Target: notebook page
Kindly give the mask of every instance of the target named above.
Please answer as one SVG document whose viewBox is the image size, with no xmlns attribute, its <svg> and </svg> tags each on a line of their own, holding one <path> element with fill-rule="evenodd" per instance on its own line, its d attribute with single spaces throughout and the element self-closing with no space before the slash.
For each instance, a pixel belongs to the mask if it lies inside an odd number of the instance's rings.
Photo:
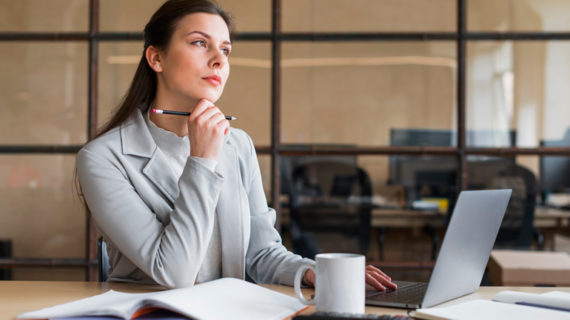
<svg viewBox="0 0 570 320">
<path fill-rule="evenodd" d="M 307 307 L 295 298 L 245 281 L 231 278 L 224 278 L 198 285 L 191 288 L 179 289 L 161 292 L 149 299 L 154 305 L 158 304 L 168 306 L 170 310 L 176 311 L 200 319 L 220 319 L 269 320 L 273 319 L 278 320 L 284 319 Z"/>
<path fill-rule="evenodd" d="M 110 315 L 123 318 L 129 318 L 131 312 L 137 309 L 137 305 L 140 301 L 153 293 L 125 293 L 110 290 L 105 293 L 87 298 L 34 311 L 25 313 L 19 315 L 17 319 L 41 319 L 80 316 L 92 315 L 96 316 L 105 315 Z"/>
<path fill-rule="evenodd" d="M 486 319 L 487 320 L 500 320 L 509 319 L 526 320 L 547 319 L 570 320 L 570 312 L 557 311 L 549 309 L 532 307 L 484 300 L 474 300 L 467 302 L 445 307 L 438 307 L 419 309 L 412 313 L 412 316 L 422 319 L 451 319 L 474 320 Z"/>
</svg>

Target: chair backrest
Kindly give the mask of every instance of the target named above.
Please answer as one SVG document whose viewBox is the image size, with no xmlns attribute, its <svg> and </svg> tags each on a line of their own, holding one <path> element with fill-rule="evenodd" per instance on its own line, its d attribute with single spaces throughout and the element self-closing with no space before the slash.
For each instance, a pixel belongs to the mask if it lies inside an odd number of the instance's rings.
<svg viewBox="0 0 570 320">
<path fill-rule="evenodd" d="M 104 282 L 107 280 L 110 267 L 110 265 L 106 247 L 106 244 L 103 238 L 99 238 L 98 241 L 97 245 L 98 263 L 98 278 L 99 282 Z"/>
<path fill-rule="evenodd" d="M 292 186 L 290 202 L 290 208 L 291 224 L 302 232 L 323 233 L 335 233 L 350 237 L 356 238 L 358 242 L 358 252 L 366 253 L 370 239 L 371 207 L 372 189 L 370 179 L 366 172 L 355 165 L 344 162 L 327 161 L 323 160 L 304 164 L 295 168 L 292 175 Z"/>
<path fill-rule="evenodd" d="M 495 247 L 502 247 L 526 249 L 531 247 L 533 239 L 534 226 L 533 228 L 534 215 L 538 190 L 538 184 L 535 175 L 528 169 L 518 165 L 513 165 L 501 170 L 493 180 L 491 185 L 493 188 L 512 189 L 512 195 L 508 206 L 496 240 Z"/>
</svg>

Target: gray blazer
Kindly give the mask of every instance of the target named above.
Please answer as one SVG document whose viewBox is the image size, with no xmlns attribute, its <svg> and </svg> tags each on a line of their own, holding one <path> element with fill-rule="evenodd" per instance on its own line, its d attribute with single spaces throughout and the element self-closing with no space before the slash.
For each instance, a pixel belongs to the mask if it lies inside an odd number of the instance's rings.
<svg viewBox="0 0 570 320">
<path fill-rule="evenodd" d="M 243 130 L 232 128 L 226 136 L 216 171 L 212 171 L 190 157 L 179 179 L 173 174 L 162 151 L 155 144 L 141 112 L 137 111 L 128 121 L 89 143 L 78 152 L 77 159 L 77 173 L 84 197 L 97 227 L 107 242 L 111 267 L 110 280 L 155 283 L 169 287 L 193 286 L 208 246 L 215 220 L 219 223 L 222 251 L 222 276 L 244 279 L 246 272 L 255 282 L 292 284 L 295 271 L 302 263 L 315 263 L 290 252 L 282 245 L 280 236 L 274 227 L 275 211 L 267 206 L 255 150 L 252 141 Z"/>
</svg>

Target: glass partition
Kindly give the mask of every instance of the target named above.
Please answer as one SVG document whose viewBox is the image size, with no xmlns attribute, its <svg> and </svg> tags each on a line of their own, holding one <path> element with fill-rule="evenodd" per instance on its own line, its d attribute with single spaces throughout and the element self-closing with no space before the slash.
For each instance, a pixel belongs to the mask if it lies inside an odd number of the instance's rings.
<svg viewBox="0 0 570 320">
<path fill-rule="evenodd" d="M 563 139 L 570 134 L 570 109 L 567 104 L 570 99 L 570 64 L 567 58 L 570 53 L 570 41 L 541 41 L 525 42 L 503 41 L 482 41 L 468 43 L 467 100 L 466 120 L 467 124 L 467 145 L 473 147 L 538 147 L 543 142 Z"/>
<path fill-rule="evenodd" d="M 287 0 L 282 2 L 283 10 L 283 32 L 413 32 L 456 31 L 456 1 L 452 0 L 384 0 L 380 1 L 374 0 Z"/>
<path fill-rule="evenodd" d="M 88 17 L 89 1 L 85 0 L 20 0 L 16 1 L 8 0 L 0 0 L 0 32 L 87 32 L 88 28 Z"/>
<path fill-rule="evenodd" d="M 467 28 L 471 31 L 525 32 L 548 31 L 570 31 L 570 21 L 568 17 L 570 14 L 570 3 L 566 1 L 552 0 L 478 0 L 474 1 L 466 1 L 467 7 Z"/>
<path fill-rule="evenodd" d="M 164 0 L 101 0 L 101 31 L 108 32 L 114 31 L 141 32 L 153 13 L 160 7 Z M 237 31 L 242 32 L 270 32 L 270 24 L 271 1 L 263 0 L 220 0 L 216 2 L 226 11 L 230 13 L 234 21 Z"/>
<path fill-rule="evenodd" d="M 382 42 L 321 42 L 317 43 L 283 43 L 281 96 L 282 142 L 287 143 L 378 145 L 391 145 L 392 130 L 406 129 L 443 130 L 450 132 L 455 130 L 455 103 L 456 73 L 455 44 L 451 42 L 406 42 L 402 43 Z M 450 145 L 451 140 L 443 144 Z"/>
<path fill-rule="evenodd" d="M 0 119 L 0 144 L 11 145 L 68 144 L 79 144 L 86 141 L 87 119 L 87 43 L 81 42 L 0 42 L 0 88 L 0 107 L 3 111 L 3 115 Z"/>
<path fill-rule="evenodd" d="M 86 219 L 85 210 L 74 187 L 75 155 L 1 155 L 0 160 L 0 210 L 5 213 L 0 224 L 0 233 L 3 239 L 10 239 L 13 246 L 11 255 L 15 258 L 85 258 Z"/>
</svg>

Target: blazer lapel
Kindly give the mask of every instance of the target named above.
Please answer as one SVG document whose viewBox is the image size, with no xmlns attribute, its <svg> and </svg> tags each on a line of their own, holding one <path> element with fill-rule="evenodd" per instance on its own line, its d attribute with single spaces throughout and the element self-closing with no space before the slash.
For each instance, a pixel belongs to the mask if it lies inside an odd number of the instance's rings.
<svg viewBox="0 0 570 320">
<path fill-rule="evenodd" d="M 241 202 L 244 201 L 238 190 L 242 184 L 239 175 L 238 160 L 234 147 L 226 141 L 226 143 L 222 149 L 217 168 L 217 171 L 225 178 L 216 209 L 217 220 L 220 228 L 222 249 L 222 275 L 225 277 L 245 278 L 245 265 L 244 226 L 245 220 Z"/>
<path fill-rule="evenodd" d="M 149 180 L 173 203 L 179 194 L 178 182 L 171 169 L 165 156 L 157 146 L 149 130 L 141 111 L 138 111 L 131 119 L 121 126 L 121 138 L 123 153 L 140 157 L 149 158 L 149 160 L 144 167 L 142 171 Z"/>
<path fill-rule="evenodd" d="M 172 204 L 178 198 L 179 192 L 178 180 L 176 178 L 164 154 L 157 147 L 155 152 L 143 169 L 143 172 L 147 178 L 155 184 L 155 185 L 168 199 Z"/>
</svg>

